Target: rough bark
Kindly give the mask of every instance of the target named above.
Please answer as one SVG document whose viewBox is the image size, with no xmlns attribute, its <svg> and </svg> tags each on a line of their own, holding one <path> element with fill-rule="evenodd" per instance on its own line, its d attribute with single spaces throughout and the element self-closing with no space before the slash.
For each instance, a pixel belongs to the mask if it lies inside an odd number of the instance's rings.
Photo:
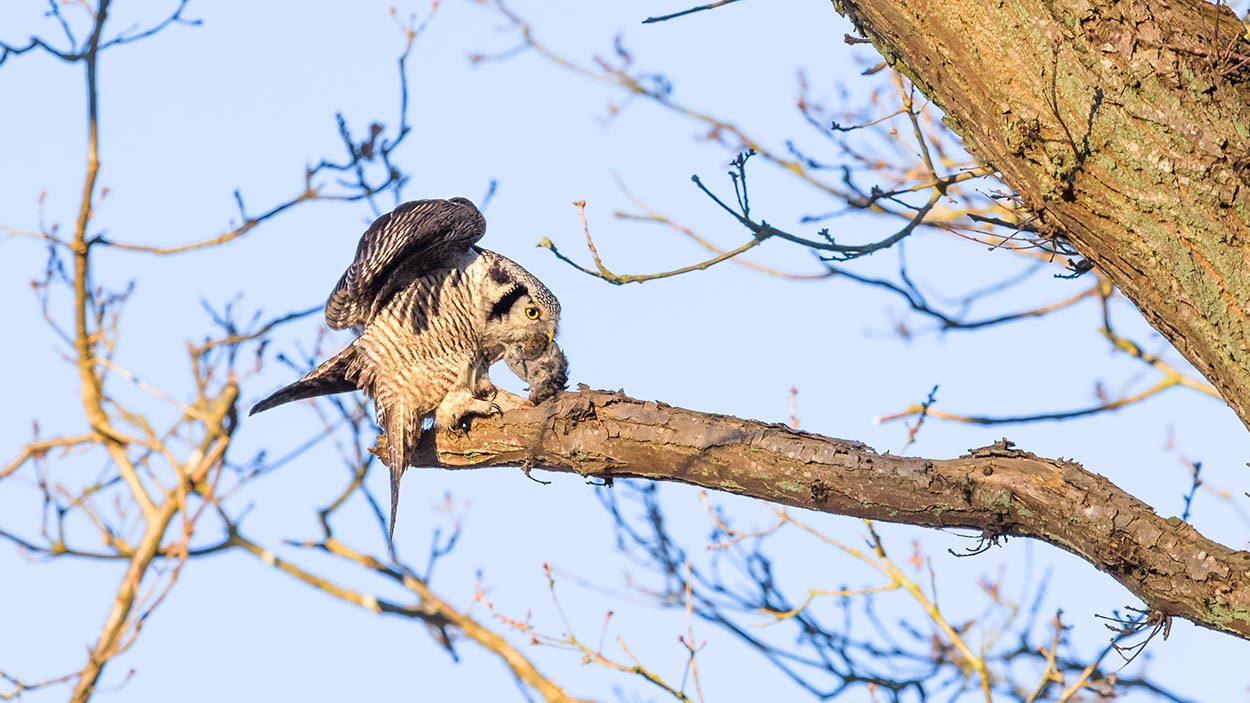
<svg viewBox="0 0 1250 703">
<path fill-rule="evenodd" d="M 1061 235 L 1110 278 L 1149 320 L 1221 393 L 1245 424 L 1250 425 L 1250 141 L 1250 65 L 1237 65 L 1250 51 L 1245 27 L 1228 8 L 1193 0 L 832 0 L 835 9 L 853 22 L 891 63 L 908 75 L 948 115 L 948 122 L 980 159 L 996 168 L 1053 235 Z"/>
<path fill-rule="evenodd" d="M 779 425 L 695 412 L 612 393 L 583 389 L 537 407 L 512 407 L 501 416 L 475 421 L 467 433 L 427 433 L 423 438 L 424 464 L 455 468 L 498 466 L 538 467 L 606 479 L 631 477 L 680 482 L 823 512 L 922 526 L 980 529 L 988 540 L 1005 535 L 1032 537 L 1070 551 L 1115 578 L 1161 617 L 1182 617 L 1203 626 L 1250 639 L 1250 552 L 1234 550 L 1209 540 L 1177 517 L 1165 518 L 1106 479 L 1072 462 L 1042 458 L 1013 448 L 1006 440 L 956 459 L 942 460 L 881 455 L 861 443 L 805 433 Z"/>
</svg>

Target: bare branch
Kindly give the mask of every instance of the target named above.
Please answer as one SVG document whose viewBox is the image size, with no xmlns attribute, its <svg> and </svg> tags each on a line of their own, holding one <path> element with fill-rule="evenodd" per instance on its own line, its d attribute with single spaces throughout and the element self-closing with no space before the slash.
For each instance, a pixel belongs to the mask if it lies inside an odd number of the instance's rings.
<svg viewBox="0 0 1250 703">
<path fill-rule="evenodd" d="M 736 2 L 739 0 L 719 0 L 715 2 L 662 16 L 655 16 L 649 17 L 641 22 L 644 24 L 662 22 L 703 11 L 710 10 Z"/>
<path fill-rule="evenodd" d="M 636 477 L 682 482 L 818 511 L 924 526 L 973 528 L 988 536 L 1029 536 L 1074 553 L 1113 577 L 1156 611 L 1244 638 L 1250 638 L 1250 619 L 1234 614 L 1250 612 L 1250 581 L 1241 565 L 1244 554 L 1210 541 L 1179 519 L 1167 520 L 1102 477 L 1072 462 L 1042 458 L 1015 449 L 1005 441 L 957 459 L 941 460 L 880 455 L 862 444 L 794 431 L 787 427 L 704 414 L 584 388 L 536 408 L 516 408 L 497 418 L 476 421 L 468 435 L 428 434 L 421 444 L 428 464 L 449 467 L 535 466 L 602 478 Z"/>
<path fill-rule="evenodd" d="M 617 285 L 662 279 L 698 270 L 704 270 L 724 261 L 730 260 L 760 244 L 764 239 L 757 237 L 735 249 L 722 252 L 708 260 L 680 268 L 655 274 L 629 275 L 616 274 L 607 269 L 600 258 L 594 244 L 585 215 L 585 200 L 572 203 L 578 208 L 579 216 L 586 238 L 588 248 L 597 270 L 589 269 L 578 264 L 562 254 L 548 238 L 543 237 L 538 246 L 548 249 L 558 258 L 584 273 Z"/>
</svg>

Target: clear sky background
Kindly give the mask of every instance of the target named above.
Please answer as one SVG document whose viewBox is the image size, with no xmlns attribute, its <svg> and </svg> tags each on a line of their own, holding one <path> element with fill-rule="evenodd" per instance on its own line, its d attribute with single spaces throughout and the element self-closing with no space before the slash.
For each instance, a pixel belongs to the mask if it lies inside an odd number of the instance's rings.
<svg viewBox="0 0 1250 703">
<path fill-rule="evenodd" d="M 470 54 L 506 51 L 518 43 L 507 23 L 486 6 L 445 0 L 409 61 L 411 136 L 395 158 L 410 175 L 403 198 L 467 196 L 480 203 L 494 180 L 485 245 L 521 262 L 560 296 L 572 381 L 693 409 L 784 423 L 790 416 L 789 387 L 797 386 L 801 428 L 897 451 L 907 439 L 903 424 L 874 425 L 871 418 L 902 410 L 939 385 L 939 407 L 950 412 L 1013 414 L 1085 407 L 1100 379 L 1112 393 L 1153 384 L 1150 372 L 1108 349 L 1091 302 L 1043 320 L 982 332 L 900 338 L 891 332 L 900 320 L 925 329 L 897 297 L 841 279 L 796 284 L 730 264 L 669 280 L 618 288 L 578 273 L 535 245 L 543 236 L 580 261 L 589 261 L 573 200 L 584 200 L 600 253 L 613 271 L 642 274 L 692 263 L 704 254 L 670 231 L 616 220 L 611 212 L 632 209 L 616 178 L 646 203 L 730 247 L 744 242 L 744 233 L 691 185 L 692 173 L 727 195 L 730 152 L 701 138 L 707 128 L 640 101 L 611 117 L 624 96 L 524 51 L 503 61 L 473 64 Z M 371 119 L 393 124 L 398 108 L 395 60 L 404 42 L 384 3 L 222 2 L 191 5 L 202 27 L 177 27 L 105 54 L 100 69 L 103 198 L 94 225 L 114 239 L 167 246 L 214 236 L 236 219 L 235 188 L 255 212 L 300 192 L 305 164 L 341 154 L 333 115 L 340 111 L 360 134 Z M 347 699 L 504 701 L 524 699 L 494 656 L 463 643 L 456 665 L 415 622 L 377 617 L 292 581 L 250 558 L 231 555 L 191 562 L 132 650 L 112 665 L 103 685 L 134 679 L 100 700 Z M 606 609 L 617 610 L 612 632 L 673 679 L 681 679 L 683 616 L 610 596 L 645 575 L 613 551 L 611 524 L 590 486 L 566 474 L 544 487 L 513 470 L 407 472 L 396 538 L 400 553 L 417 561 L 446 517 L 434 508 L 447 496 L 465 511 L 466 535 L 431 583 L 438 594 L 467 608 L 479 574 L 499 610 L 557 635 L 563 628 L 545 587 L 544 561 L 560 569 L 562 598 L 574 627 L 595 640 Z M 880 59 L 870 47 L 842 43 L 852 28 L 822 1 L 753 0 L 677 21 L 643 26 L 641 18 L 685 8 L 683 2 L 620 3 L 518 0 L 512 8 L 531 22 L 540 40 L 578 62 L 609 54 L 618 33 L 642 69 L 666 73 L 682 103 L 725 117 L 778 151 L 790 137 L 819 149 L 821 141 L 794 109 L 801 69 L 815 93 L 842 110 L 860 109 L 872 84 L 857 74 Z M 137 281 L 122 324 L 117 362 L 176 398 L 191 393 L 185 345 L 211 328 L 200 300 L 277 314 L 322 303 L 375 214 L 367 204 L 313 203 L 283 215 L 229 246 L 194 256 L 165 258 L 106 251 L 97 258 L 96 282 L 113 288 Z M 1246 544 L 1246 470 L 1250 439 L 1233 412 L 1207 396 L 1177 389 L 1147 403 L 1080 422 L 985 429 L 930 420 L 908 453 L 944 459 L 1007 436 L 1034 454 L 1074 458 L 1167 515 L 1180 514 L 1191 477 L 1166 438 L 1202 466 L 1209 488 L 1196 497 L 1192 522 L 1203 534 L 1236 548 Z M 0 67 L 0 226 L 35 230 L 44 192 L 44 219 L 71 228 L 83 175 L 85 120 L 81 67 L 30 54 Z M 31 680 L 75 670 L 97 633 L 122 572 L 119 563 L 28 562 L 8 543 L 0 544 L 0 669 Z M 973 544 L 959 534 L 883 525 L 881 534 L 900 557 L 920 539 L 952 621 L 982 608 L 978 578 L 1002 576 L 1007 592 L 1027 595 L 1038 574 L 1052 573 L 1043 613 L 1061 606 L 1088 654 L 1110 635 L 1095 616 L 1139 602 L 1108 577 L 1055 548 L 1015 539 L 975 559 L 955 559 L 946 552 Z M 43 245 L 25 237 L 0 238 L 0 303 L 8 331 L 0 454 L 7 464 L 39 423 L 41 436 L 80 433 L 84 424 L 67 350 L 43 322 L 29 284 L 47 262 Z M 315 512 L 340 490 L 345 471 L 333 444 L 326 442 L 235 496 L 233 508 L 251 507 L 246 526 L 272 544 L 319 535 Z M 1123 674 L 1149 673 L 1198 701 L 1248 701 L 1248 643 L 1178 622 Z M 927 231 L 908 245 L 924 284 L 953 297 L 1002 278 L 1020 266 L 1012 256 Z M 707 700 L 786 700 L 800 692 L 739 645 L 704 625 L 695 636 L 710 641 L 701 670 Z M 579 666 L 573 653 L 524 649 L 571 693 L 606 699 L 659 700 L 645 682 Z M 298 404 L 243 420 L 235 452 L 285 454 L 319 432 L 316 414 Z M 798 216 L 833 208 L 823 197 L 761 163 L 752 170 L 754 207 L 763 220 L 799 229 Z M 796 542 L 786 578 L 798 589 L 864 585 L 869 579 L 843 558 Z M 0 526 L 30 534 L 40 517 L 29 472 L 0 482 Z M 59 33 L 41 2 L 0 4 L 0 40 Z M 1043 275 L 975 313 L 1022 308 L 1071 295 L 1087 284 Z M 675 529 L 696 547 L 710 526 L 693 490 L 665 487 Z M 382 553 L 374 518 L 358 505 L 337 519 L 340 536 Z M 271 362 L 242 386 L 245 406 L 293 379 L 293 371 Z M 809 254 L 769 241 L 755 259 L 798 271 L 816 271 Z M 149 23 L 170 3 L 117 3 L 111 29 Z M 269 353 L 309 348 L 319 327 L 314 318 L 281 330 Z M 865 533 L 858 520 L 806 514 L 813 526 L 857 546 Z M 1120 301 L 1119 329 L 1154 350 L 1177 356 Z M 847 217 L 830 225 L 847 241 L 870 241 L 887 231 L 880 222 Z M 717 497 L 745 526 L 767 524 L 770 511 L 749 501 Z M 861 272 L 889 272 L 896 260 L 888 253 L 862 263 Z M 386 584 L 339 570 L 357 586 L 392 594 Z M 429 12 L 425 2 L 397 5 L 400 17 Z M 514 391 L 521 385 L 500 366 L 495 380 Z M 385 496 L 385 473 L 368 478 L 376 495 Z M 30 696 L 30 701 L 61 700 L 63 688 Z M 103 470 L 97 462 L 70 463 L 88 476 Z M 53 313 L 68 319 L 70 302 L 61 295 Z M 609 590 L 577 587 L 574 576 Z M 306 564 L 331 565 L 292 550 Z"/>
</svg>

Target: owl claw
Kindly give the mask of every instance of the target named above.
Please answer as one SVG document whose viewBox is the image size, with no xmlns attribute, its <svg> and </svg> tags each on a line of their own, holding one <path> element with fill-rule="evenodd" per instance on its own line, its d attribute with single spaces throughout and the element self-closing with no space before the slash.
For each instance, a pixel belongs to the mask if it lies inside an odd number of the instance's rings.
<svg viewBox="0 0 1250 703">
<path fill-rule="evenodd" d="M 476 397 L 466 388 L 449 393 L 440 404 L 435 413 L 435 425 L 441 429 L 452 429 L 461 428 L 472 416 L 489 416 L 500 412 L 496 404 Z"/>
<path fill-rule="evenodd" d="M 486 417 L 502 414 L 502 410 L 498 404 L 479 400 L 475 402 L 483 404 L 465 410 L 462 414 L 450 419 L 445 429 L 450 432 L 460 437 L 467 435 L 472 417 Z"/>
</svg>

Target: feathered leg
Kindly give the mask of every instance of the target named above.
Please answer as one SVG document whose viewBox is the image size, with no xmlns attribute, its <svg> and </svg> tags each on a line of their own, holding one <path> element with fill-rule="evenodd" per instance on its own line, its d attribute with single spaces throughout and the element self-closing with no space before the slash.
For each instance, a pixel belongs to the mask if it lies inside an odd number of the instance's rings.
<svg viewBox="0 0 1250 703">
<path fill-rule="evenodd" d="M 456 388 L 449 392 L 435 411 L 435 428 L 442 430 L 447 429 L 458 430 L 465 419 L 475 416 L 483 417 L 500 414 L 503 410 L 496 403 L 478 398 L 467 388 Z"/>
</svg>

